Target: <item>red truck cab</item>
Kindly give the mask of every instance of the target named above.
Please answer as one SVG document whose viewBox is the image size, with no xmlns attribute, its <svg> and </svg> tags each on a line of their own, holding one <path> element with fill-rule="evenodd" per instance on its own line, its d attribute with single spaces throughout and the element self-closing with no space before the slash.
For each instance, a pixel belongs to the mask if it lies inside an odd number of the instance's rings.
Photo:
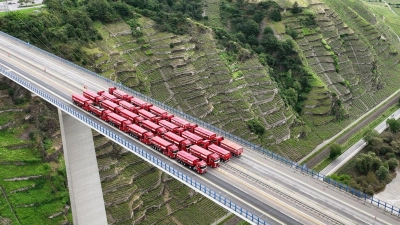
<svg viewBox="0 0 400 225">
<path fill-rule="evenodd" d="M 198 157 L 191 155 L 191 154 L 184 151 L 180 151 L 177 153 L 177 157 L 176 157 L 178 162 L 196 171 L 200 174 L 202 174 L 206 172 L 207 170 L 207 164 L 203 161 L 198 158 Z"/>
<path fill-rule="evenodd" d="M 72 100 L 74 104 L 78 106 L 87 111 L 90 111 L 90 105 L 93 105 L 93 101 L 92 101 L 85 97 L 81 95 L 77 94 L 73 94 L 72 96 Z"/>
<path fill-rule="evenodd" d="M 94 105 L 89 105 L 89 112 L 94 115 L 98 117 L 100 117 L 102 113 L 105 109 L 102 108 L 98 106 Z"/>
<path fill-rule="evenodd" d="M 131 136 L 139 140 L 143 143 L 148 144 L 150 144 L 151 139 L 154 138 L 154 134 L 142 128 L 137 125 L 133 124 L 127 126 L 127 133 Z"/>
<path fill-rule="evenodd" d="M 189 147 L 193 144 L 188 140 L 184 139 L 184 138 L 177 135 L 171 132 L 167 132 L 163 135 L 164 139 L 165 139 L 177 145 L 180 150 L 185 150 L 183 151 L 189 152 Z"/>
<path fill-rule="evenodd" d="M 148 120 L 144 120 L 140 125 L 142 127 L 147 130 L 152 132 L 157 136 L 162 137 L 164 133 L 168 132 L 167 131 L 166 129 Z"/>
<path fill-rule="evenodd" d="M 224 149 L 220 147 L 215 144 L 211 144 L 213 145 L 208 146 L 207 150 L 209 150 L 209 151 L 217 154 L 218 156 L 219 154 L 220 159 L 225 162 L 230 160 L 231 156 L 231 153 L 227 150 Z"/>
<path fill-rule="evenodd" d="M 211 144 L 209 140 L 205 140 L 202 138 L 188 131 L 184 131 L 181 136 L 186 139 L 197 145 L 202 146 L 200 147 L 206 148 Z"/>
<path fill-rule="evenodd" d="M 220 157 L 215 153 L 213 153 L 207 150 L 196 145 L 192 145 L 191 147 L 190 145 L 190 153 L 195 156 L 203 160 L 207 163 L 207 165 L 212 167 L 213 168 L 219 167 Z"/>
<path fill-rule="evenodd" d="M 176 158 L 176 156 L 179 150 L 177 146 L 175 144 L 171 143 L 168 141 L 156 136 L 151 139 L 150 144 L 153 148 L 161 152 L 165 155 L 171 158 Z"/>
<path fill-rule="evenodd" d="M 243 147 L 233 142 L 226 139 L 225 138 L 222 142 L 221 140 L 220 147 L 221 147 L 231 152 L 233 156 L 239 157 L 242 153 L 243 151 Z"/>
</svg>

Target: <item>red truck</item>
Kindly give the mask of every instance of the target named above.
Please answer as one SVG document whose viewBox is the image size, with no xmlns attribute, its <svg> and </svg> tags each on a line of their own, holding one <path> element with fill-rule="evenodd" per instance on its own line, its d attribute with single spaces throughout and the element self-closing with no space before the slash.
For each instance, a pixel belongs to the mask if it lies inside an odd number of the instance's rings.
<svg viewBox="0 0 400 225">
<path fill-rule="evenodd" d="M 148 120 L 144 120 L 140 125 L 142 127 L 147 130 L 152 132 L 157 136 L 162 137 L 163 134 L 167 132 L 168 131 L 164 128 Z"/>
<path fill-rule="evenodd" d="M 110 101 L 111 100 L 105 100 L 101 102 L 101 107 L 105 108 L 106 109 L 110 110 L 116 113 L 119 113 L 122 109 L 123 111 L 123 107 L 120 106 L 115 103 Z"/>
<path fill-rule="evenodd" d="M 243 150 L 243 147 L 231 141 L 225 139 L 221 141 L 220 146 L 221 147 L 231 152 L 233 156 L 237 156 L 238 157 L 242 154 Z"/>
<path fill-rule="evenodd" d="M 151 108 L 152 104 L 146 102 L 138 98 L 135 97 L 131 99 L 131 102 L 132 104 L 137 106 L 148 111 L 149 109 L 150 106 Z"/>
<path fill-rule="evenodd" d="M 111 102 L 117 103 L 121 100 L 119 99 L 115 96 L 108 93 L 104 91 L 99 91 L 98 94 L 100 95 L 106 100 L 113 101 Z"/>
<path fill-rule="evenodd" d="M 132 123 L 132 122 L 125 118 L 115 113 L 111 113 L 106 116 L 106 120 L 105 121 L 121 130 L 125 132 L 128 132 L 128 125 L 131 125 Z"/>
<path fill-rule="evenodd" d="M 150 141 L 150 145 L 155 149 L 161 152 L 165 155 L 171 158 L 176 158 L 176 156 L 179 150 L 177 146 L 176 145 L 169 142 L 168 141 L 156 136 L 157 137 L 153 137 Z"/>
<path fill-rule="evenodd" d="M 205 139 L 209 140 L 214 143 L 218 145 L 220 144 L 220 143 L 223 139 L 223 137 L 219 136 L 218 137 L 215 133 L 208 130 L 202 127 L 195 127 L 193 131 L 192 132 L 197 135 L 204 138 Z"/>
<path fill-rule="evenodd" d="M 150 112 L 162 118 L 162 119 L 166 119 L 168 116 L 168 115 L 167 111 L 164 110 L 156 106 L 153 106 L 149 107 L 149 112 Z"/>
<path fill-rule="evenodd" d="M 165 120 L 160 120 L 158 123 L 159 125 L 164 127 L 167 130 L 179 135 L 181 135 L 184 130 L 183 128 L 176 125 Z"/>
<path fill-rule="evenodd" d="M 222 148 L 214 144 L 213 144 L 209 146 L 208 146 L 207 150 L 209 150 L 209 151 L 217 154 L 223 162 L 229 161 L 231 157 L 231 153 L 229 151 Z"/>
<path fill-rule="evenodd" d="M 184 151 L 179 151 L 176 157 L 178 162 L 196 171 L 200 174 L 206 173 L 207 167 L 206 163 L 195 156 L 192 155 Z"/>
<path fill-rule="evenodd" d="M 104 101 L 104 98 L 101 96 L 97 94 L 96 93 L 89 90 L 84 90 L 83 92 L 83 96 L 93 101 L 95 104 L 100 105 L 101 102 Z"/>
<path fill-rule="evenodd" d="M 104 111 L 106 110 L 98 106 L 94 105 L 89 105 L 89 112 L 94 115 L 100 117 L 101 117 L 103 111 Z"/>
<path fill-rule="evenodd" d="M 77 94 L 73 94 L 72 96 L 72 100 L 74 104 L 82 108 L 87 111 L 91 110 L 90 109 L 90 105 L 93 105 L 93 101 L 89 100 L 89 99 L 84 97 L 84 96 Z"/>
<path fill-rule="evenodd" d="M 206 162 L 208 166 L 210 166 L 213 168 L 215 168 L 219 166 L 220 158 L 216 153 L 213 153 L 203 148 L 196 145 L 192 145 L 191 147 L 190 145 L 190 153 L 195 156 L 198 157 Z"/>
<path fill-rule="evenodd" d="M 171 132 L 167 132 L 163 135 L 164 139 L 165 139 L 173 143 L 178 146 L 180 150 L 189 151 L 189 147 L 193 144 L 190 141 L 183 138 Z"/>
<path fill-rule="evenodd" d="M 142 116 L 143 118 L 151 121 L 155 123 L 158 123 L 161 119 L 161 118 L 143 109 L 139 109 L 141 110 L 138 110 L 138 115 Z"/>
<path fill-rule="evenodd" d="M 129 102 L 133 97 L 134 96 L 129 95 L 126 93 L 120 90 L 117 90 L 116 87 L 110 87 L 108 90 L 109 94 L 113 95 L 118 98 Z"/>
<path fill-rule="evenodd" d="M 123 110 L 119 111 L 119 115 L 124 117 L 131 121 L 133 123 L 139 125 L 144 119 L 144 118 L 126 109 L 121 109 Z"/>
<path fill-rule="evenodd" d="M 197 124 L 192 124 L 185 120 L 181 118 L 175 116 L 170 119 L 170 122 L 175 124 L 181 127 L 186 130 L 193 130 L 196 126 L 197 128 Z"/>
<path fill-rule="evenodd" d="M 138 113 L 138 111 L 140 108 L 133 105 L 125 101 L 121 101 L 120 100 L 119 105 L 122 107 L 132 112 L 137 113 Z"/>
<path fill-rule="evenodd" d="M 142 128 L 137 125 L 133 124 L 127 126 L 127 133 L 131 136 L 135 138 L 140 140 L 141 142 L 146 144 L 150 144 L 151 139 L 154 138 L 154 134 Z"/>
<path fill-rule="evenodd" d="M 197 145 L 202 146 L 200 147 L 206 148 L 211 144 L 209 140 L 205 140 L 202 138 L 188 131 L 184 131 L 181 136 L 186 139 Z"/>
</svg>

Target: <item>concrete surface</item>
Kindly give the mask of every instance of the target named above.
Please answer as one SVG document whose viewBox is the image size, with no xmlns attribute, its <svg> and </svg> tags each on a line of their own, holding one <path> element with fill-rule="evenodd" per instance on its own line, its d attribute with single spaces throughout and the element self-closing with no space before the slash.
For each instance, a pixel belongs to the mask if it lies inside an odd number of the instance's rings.
<svg viewBox="0 0 400 225">
<path fill-rule="evenodd" d="M 65 162 L 66 166 L 71 205 L 73 216 L 73 223 L 76 225 L 82 224 L 83 225 L 107 225 L 107 220 L 100 179 L 95 152 L 94 144 L 92 136 L 91 128 L 82 123 L 71 116 L 63 112 L 59 108 L 59 116 L 62 138 Z"/>
</svg>

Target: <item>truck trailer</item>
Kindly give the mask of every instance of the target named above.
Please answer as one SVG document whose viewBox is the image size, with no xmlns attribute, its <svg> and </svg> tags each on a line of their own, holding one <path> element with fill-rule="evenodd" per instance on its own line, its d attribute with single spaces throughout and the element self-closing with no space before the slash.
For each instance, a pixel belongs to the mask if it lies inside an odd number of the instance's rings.
<svg viewBox="0 0 400 225">
<path fill-rule="evenodd" d="M 119 115 L 120 115 L 126 118 L 132 122 L 133 123 L 139 125 L 144 119 L 144 118 L 126 109 L 122 109 L 119 113 Z"/>
<path fill-rule="evenodd" d="M 120 90 L 117 90 L 116 87 L 110 87 L 108 90 L 109 94 L 113 95 L 118 98 L 129 102 L 129 101 L 134 97 Z"/>
<path fill-rule="evenodd" d="M 152 106 L 152 104 L 146 102 L 138 98 L 135 97 L 131 99 L 130 103 L 131 103 L 136 106 L 141 107 L 139 108 L 144 109 L 148 111 L 150 109 L 148 108 Z"/>
<path fill-rule="evenodd" d="M 223 139 L 223 137 L 219 136 L 218 137 L 215 133 L 208 130 L 202 127 L 195 127 L 192 132 L 197 135 L 203 138 L 212 141 L 210 142 L 217 144 L 218 146 Z"/>
<path fill-rule="evenodd" d="M 73 94 L 72 96 L 72 100 L 74 104 L 78 106 L 87 111 L 91 110 L 90 109 L 90 105 L 93 105 L 93 101 L 92 101 L 85 97 L 81 95 L 77 94 Z"/>
<path fill-rule="evenodd" d="M 207 150 L 209 150 L 209 151 L 217 154 L 218 156 L 219 154 L 220 159 L 225 162 L 230 160 L 231 156 L 231 153 L 227 150 L 224 149 L 220 147 L 215 144 L 210 144 L 212 145 L 208 146 Z"/>
<path fill-rule="evenodd" d="M 188 140 L 175 134 L 171 132 L 167 132 L 163 135 L 164 139 L 165 139 L 173 143 L 178 146 L 179 149 L 182 150 L 189 152 L 189 148 L 192 144 L 191 141 Z"/>
<path fill-rule="evenodd" d="M 154 138 L 154 134 L 153 133 L 146 130 L 135 124 L 132 124 L 127 126 L 127 133 L 131 136 L 139 140 L 143 143 L 148 144 L 150 144 L 151 139 Z"/>
<path fill-rule="evenodd" d="M 131 104 L 130 103 L 123 100 L 122 99 L 119 103 L 119 105 L 125 109 L 126 109 L 137 114 L 139 109 L 140 109 L 140 108 Z"/>
<path fill-rule="evenodd" d="M 143 118 L 151 121 L 155 123 L 158 123 L 161 119 L 161 117 L 159 117 L 143 109 L 139 109 L 141 110 L 138 110 L 138 115 L 142 116 Z"/>
<path fill-rule="evenodd" d="M 96 93 L 89 90 L 84 90 L 83 92 L 83 96 L 93 101 L 96 105 L 100 105 L 103 100 L 104 102 L 104 98 Z"/>
<path fill-rule="evenodd" d="M 200 174 L 202 174 L 206 172 L 207 168 L 207 166 L 205 162 L 200 160 L 199 158 L 188 153 L 184 151 L 179 151 L 176 157 L 178 162 L 196 171 Z"/>
<path fill-rule="evenodd" d="M 101 107 L 102 107 L 109 110 L 113 111 L 113 112 L 118 114 L 118 113 L 124 108 L 115 103 L 110 101 L 111 100 L 105 100 L 101 102 Z"/>
<path fill-rule="evenodd" d="M 156 106 L 153 106 L 149 107 L 149 112 L 150 112 L 156 115 L 157 116 L 162 117 L 160 118 L 165 119 L 169 116 L 168 115 L 167 111 L 164 110 Z"/>
<path fill-rule="evenodd" d="M 170 122 L 175 124 L 181 127 L 186 130 L 193 130 L 195 126 L 196 128 L 197 126 L 197 124 L 192 124 L 185 120 L 181 118 L 175 116 L 170 119 Z"/>
<path fill-rule="evenodd" d="M 119 99 L 115 96 L 108 93 L 104 91 L 99 91 L 98 94 L 102 96 L 105 100 L 108 100 L 114 103 L 115 103 L 119 104 L 117 103 L 121 100 Z"/>
<path fill-rule="evenodd" d="M 172 132 L 176 134 L 181 135 L 184 130 L 182 127 L 180 127 L 177 125 L 167 121 L 168 120 L 161 120 L 157 123 L 161 126 L 162 126 L 168 131 Z"/>
<path fill-rule="evenodd" d="M 176 156 L 179 150 L 177 146 L 175 144 L 171 143 L 168 141 L 156 136 L 157 137 L 153 137 L 150 141 L 150 145 L 155 149 L 161 152 L 165 155 L 171 158 L 176 158 Z"/>
<path fill-rule="evenodd" d="M 191 145 L 190 148 L 190 154 L 191 154 L 203 160 L 208 164 L 206 165 L 213 167 L 211 168 L 215 168 L 219 166 L 220 158 L 216 153 L 213 153 L 199 146 L 195 145 Z"/>
<path fill-rule="evenodd" d="M 147 130 L 152 132 L 157 136 L 162 137 L 164 133 L 168 132 L 167 131 L 166 129 L 148 120 L 143 120 L 140 125 L 142 127 Z"/>
<path fill-rule="evenodd" d="M 205 140 L 202 138 L 188 131 L 184 131 L 181 136 L 186 139 L 190 141 L 194 144 L 198 145 L 204 148 L 206 148 L 211 144 L 209 140 Z"/>
<path fill-rule="evenodd" d="M 231 141 L 225 139 L 221 141 L 220 146 L 221 147 L 231 152 L 233 156 L 239 157 L 242 153 L 243 151 L 243 147 Z"/>
<path fill-rule="evenodd" d="M 111 113 L 107 115 L 107 117 L 106 121 L 110 124 L 125 132 L 128 132 L 128 125 L 131 125 L 132 123 L 132 122 L 125 118 L 115 113 Z"/>
</svg>

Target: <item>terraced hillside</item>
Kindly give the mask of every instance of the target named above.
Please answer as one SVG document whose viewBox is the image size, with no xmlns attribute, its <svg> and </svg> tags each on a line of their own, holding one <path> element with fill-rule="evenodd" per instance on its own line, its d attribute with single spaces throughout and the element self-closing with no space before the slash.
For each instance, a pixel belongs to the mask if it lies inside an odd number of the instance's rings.
<svg viewBox="0 0 400 225">
<path fill-rule="evenodd" d="M 227 212 L 207 198 L 189 188 L 185 185 L 163 173 L 148 163 L 131 153 L 116 145 L 101 135 L 94 133 L 96 152 L 106 209 L 108 222 L 110 224 L 163 224 L 167 225 L 172 224 L 210 224 L 225 215 Z"/>
<path fill-rule="evenodd" d="M 225 130 L 257 143 L 261 140 L 247 129 L 246 121 L 256 118 L 268 129 L 263 143 L 277 144 L 291 137 L 290 128 L 295 118 L 293 111 L 286 107 L 275 84 L 269 76 L 268 69 L 261 65 L 256 57 L 246 50 L 242 49 L 242 60 L 238 62 L 229 62 L 223 50 L 218 49 L 212 30 L 196 22 L 191 22 L 192 26 L 189 34 L 182 36 L 156 31 L 154 22 L 142 16 L 139 21 L 141 31 L 144 35 L 139 38 L 133 38 L 131 28 L 126 24 L 122 23 L 97 27 L 105 40 L 98 43 L 96 47 L 86 51 L 96 58 L 97 70 L 105 76 L 115 79 L 164 103 L 182 110 Z"/>
<path fill-rule="evenodd" d="M 72 222 L 72 217 L 69 200 L 64 162 L 62 156 L 61 136 L 58 129 L 57 111 L 48 104 L 34 96 L 27 91 L 5 78 L 0 77 L 0 224 L 68 224 Z"/>
</svg>

